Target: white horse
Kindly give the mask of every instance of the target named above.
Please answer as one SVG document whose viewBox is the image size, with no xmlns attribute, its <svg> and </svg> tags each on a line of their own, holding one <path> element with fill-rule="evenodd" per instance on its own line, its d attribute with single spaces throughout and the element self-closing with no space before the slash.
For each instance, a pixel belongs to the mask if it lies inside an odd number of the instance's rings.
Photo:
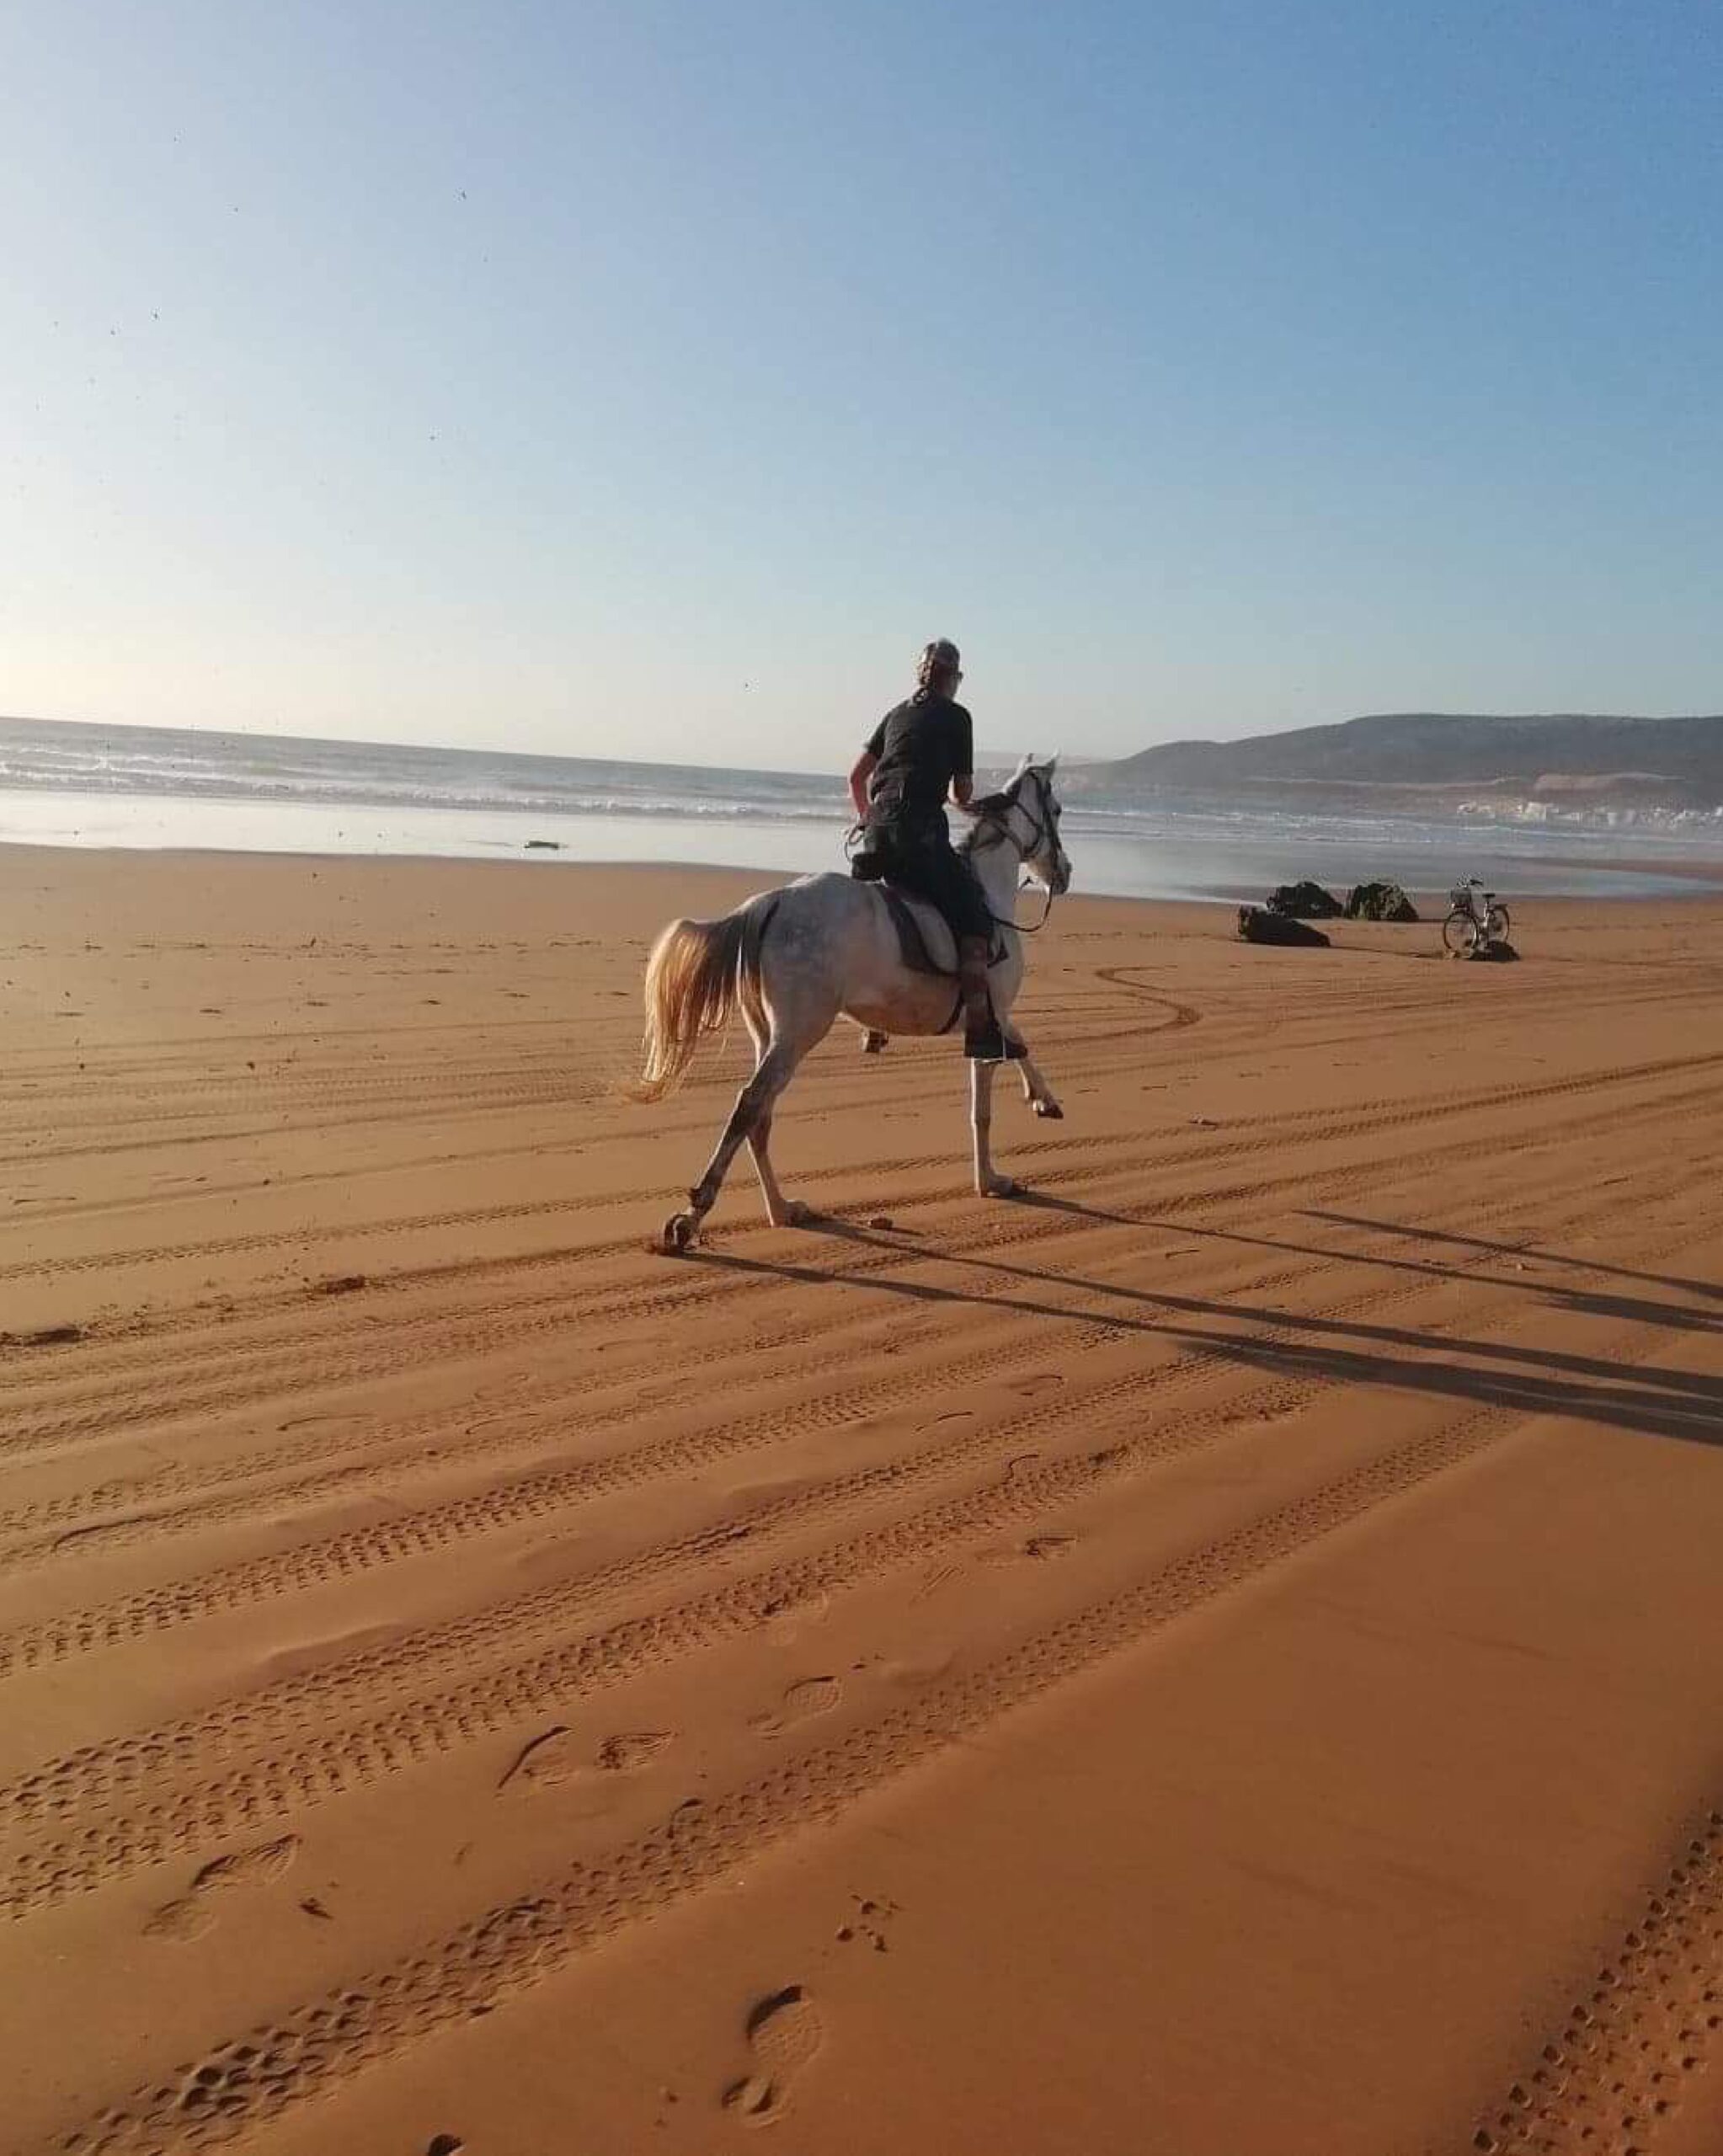
<svg viewBox="0 0 1723 2156">
<path fill-rule="evenodd" d="M 843 1014 L 873 1034 L 938 1035 L 955 1019 L 956 979 L 908 969 L 889 911 L 877 885 L 827 873 L 754 897 L 717 921 L 675 921 L 659 937 L 646 966 L 644 1066 L 633 1097 L 649 1102 L 663 1098 L 685 1075 L 703 1034 L 722 1029 L 739 1005 L 752 1038 L 757 1059 L 685 1210 L 672 1214 L 663 1229 L 663 1248 L 678 1253 L 691 1246 L 740 1145 L 749 1143 L 771 1224 L 780 1226 L 805 1224 L 810 1209 L 783 1198 L 768 1155 L 774 1107 L 797 1065 Z M 963 847 L 1000 930 L 1004 954 L 989 975 L 994 1006 L 1034 1113 L 1055 1118 L 1064 1113 L 1009 1018 L 1024 972 L 1022 938 L 1013 921 L 1021 867 L 1054 898 L 1068 889 L 1071 870 L 1059 839 L 1059 807 L 1052 784 L 1056 763 L 1025 760 L 1004 791 L 976 801 Z M 995 1063 L 970 1063 L 975 1190 L 984 1197 L 1009 1198 L 1016 1187 L 992 1167 L 990 1139 Z M 930 904 L 911 901 L 931 958 L 953 970 L 957 954 L 950 928 Z"/>
</svg>

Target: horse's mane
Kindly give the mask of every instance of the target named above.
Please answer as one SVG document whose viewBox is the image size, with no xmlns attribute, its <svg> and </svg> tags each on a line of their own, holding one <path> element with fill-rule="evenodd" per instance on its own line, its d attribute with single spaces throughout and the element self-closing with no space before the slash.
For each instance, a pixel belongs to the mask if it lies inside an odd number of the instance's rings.
<svg viewBox="0 0 1723 2156">
<path fill-rule="evenodd" d="M 1054 755 L 1040 763 L 1031 755 L 1023 755 L 1010 782 L 1002 788 L 971 801 L 968 808 L 978 820 L 959 841 L 957 851 L 964 856 L 973 850 L 982 819 L 990 814 L 1000 814 L 1016 805 L 1023 780 L 1032 773 L 1049 786 L 1059 759 Z"/>
</svg>

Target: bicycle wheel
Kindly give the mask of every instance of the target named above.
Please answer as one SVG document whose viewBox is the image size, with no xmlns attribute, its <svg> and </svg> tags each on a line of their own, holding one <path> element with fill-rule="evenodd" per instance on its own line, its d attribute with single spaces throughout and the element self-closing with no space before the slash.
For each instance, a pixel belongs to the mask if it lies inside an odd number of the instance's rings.
<svg viewBox="0 0 1723 2156">
<path fill-rule="evenodd" d="M 1487 935 L 1491 941 L 1506 941 L 1509 931 L 1510 920 L 1507 907 L 1500 904 L 1494 904 L 1488 909 Z"/>
<path fill-rule="evenodd" d="M 1476 946 L 1480 934 L 1479 925 L 1470 910 L 1456 907 L 1447 915 L 1443 926 L 1443 937 L 1445 947 L 1451 955 L 1469 957 Z"/>
</svg>

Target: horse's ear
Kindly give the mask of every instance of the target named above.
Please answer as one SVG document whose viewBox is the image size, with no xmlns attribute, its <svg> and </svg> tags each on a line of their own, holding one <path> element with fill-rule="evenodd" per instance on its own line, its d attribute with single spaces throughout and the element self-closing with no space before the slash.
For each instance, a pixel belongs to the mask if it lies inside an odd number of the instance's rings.
<svg viewBox="0 0 1723 2156">
<path fill-rule="evenodd" d="M 1059 760 L 1058 754 L 1054 754 L 1048 758 L 1044 765 L 1040 767 L 1044 776 L 1049 780 L 1056 775 Z"/>
</svg>

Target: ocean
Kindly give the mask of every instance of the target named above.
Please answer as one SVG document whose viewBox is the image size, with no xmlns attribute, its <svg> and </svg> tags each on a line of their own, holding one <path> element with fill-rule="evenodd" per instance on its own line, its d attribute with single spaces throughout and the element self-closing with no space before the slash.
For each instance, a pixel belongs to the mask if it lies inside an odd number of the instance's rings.
<svg viewBox="0 0 1723 2156">
<path fill-rule="evenodd" d="M 327 741 L 285 737 L 0 718 L 0 844 L 525 858 L 541 862 L 701 863 L 797 874 L 842 867 L 850 811 L 840 776 Z M 1683 863 L 1723 862 L 1720 840 L 1631 828 L 1606 832 L 1514 825 L 1202 808 L 1086 792 L 1067 804 L 1063 827 L 1078 890 L 1114 895 L 1237 902 L 1302 876 L 1336 887 L 1379 877 L 1431 894 L 1473 873 L 1504 894 L 1630 895 L 1693 891 Z"/>
</svg>

